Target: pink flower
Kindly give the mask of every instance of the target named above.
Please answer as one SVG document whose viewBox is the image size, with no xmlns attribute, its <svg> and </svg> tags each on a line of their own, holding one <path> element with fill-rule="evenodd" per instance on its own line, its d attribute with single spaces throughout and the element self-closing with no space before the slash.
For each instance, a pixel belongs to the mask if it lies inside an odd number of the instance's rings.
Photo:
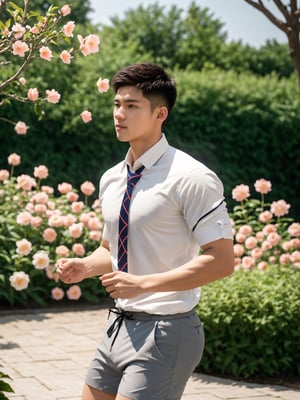
<svg viewBox="0 0 300 400">
<path fill-rule="evenodd" d="M 73 213 L 77 213 L 77 214 L 81 212 L 84 207 L 84 203 L 80 201 L 78 202 L 74 202 L 71 204 L 71 208 Z"/>
<path fill-rule="evenodd" d="M 83 122 L 86 123 L 90 122 L 92 119 L 92 113 L 90 111 L 86 110 L 84 111 L 80 114 L 80 115 Z"/>
<path fill-rule="evenodd" d="M 12 44 L 13 55 L 18 55 L 20 57 L 24 57 L 26 52 L 29 51 L 29 48 L 27 44 L 26 43 L 19 40 L 18 40 Z"/>
<path fill-rule="evenodd" d="M 44 269 L 48 267 L 50 262 L 48 254 L 44 251 L 38 251 L 38 252 L 34 254 L 32 262 L 36 269 Z"/>
<path fill-rule="evenodd" d="M 23 211 L 17 215 L 16 222 L 21 225 L 24 226 L 30 225 L 32 216 L 28 211 Z"/>
<path fill-rule="evenodd" d="M 243 201 L 250 196 L 250 192 L 249 187 L 248 185 L 240 184 L 242 185 L 237 185 L 232 191 L 232 198 L 237 201 Z"/>
<path fill-rule="evenodd" d="M 69 227 L 69 233 L 72 238 L 79 238 L 81 236 L 83 229 L 83 227 L 81 223 L 75 224 L 77 223 L 73 224 Z"/>
<path fill-rule="evenodd" d="M 248 249 L 253 249 L 255 248 L 257 244 L 257 239 L 253 236 L 248 237 L 245 241 L 245 247 Z"/>
<path fill-rule="evenodd" d="M 288 214 L 290 208 L 290 204 L 286 203 L 286 201 L 284 200 L 280 200 L 276 202 L 273 202 L 271 205 L 271 211 L 276 217 L 280 217 L 284 215 Z"/>
<path fill-rule="evenodd" d="M 244 256 L 242 259 L 242 266 L 243 268 L 248 270 L 252 269 L 255 265 L 255 261 L 252 257 L 248 256 Z"/>
<path fill-rule="evenodd" d="M 89 234 L 89 238 L 94 241 L 98 241 L 96 242 L 100 241 L 101 237 L 102 236 L 100 231 L 90 231 Z"/>
<path fill-rule="evenodd" d="M 235 237 L 235 240 L 239 243 L 243 243 L 245 241 L 246 237 L 245 235 L 239 232 L 238 232 Z"/>
<path fill-rule="evenodd" d="M 21 255 L 27 256 L 31 251 L 32 250 L 32 246 L 31 242 L 26 239 L 23 239 L 16 242 L 17 247 L 16 252 Z"/>
<path fill-rule="evenodd" d="M 235 257 L 239 257 L 243 256 L 244 252 L 244 247 L 240 244 L 234 244 L 234 255 Z"/>
<path fill-rule="evenodd" d="M 58 191 L 62 194 L 67 194 L 67 193 L 72 191 L 73 189 L 72 185 L 68 183 L 64 182 L 62 182 L 62 183 L 58 185 Z"/>
<path fill-rule="evenodd" d="M 68 227 L 74 224 L 75 222 L 76 224 L 76 218 L 73 214 L 69 214 L 65 216 L 64 217 L 64 226 Z"/>
<path fill-rule="evenodd" d="M 76 255 L 80 256 L 84 256 L 85 252 L 84 246 L 80 243 L 75 243 L 74 245 L 73 243 L 72 250 Z"/>
<path fill-rule="evenodd" d="M 65 245 L 61 245 L 56 247 L 56 254 L 60 257 L 68 257 L 69 255 L 69 250 Z"/>
<path fill-rule="evenodd" d="M 291 224 L 288 228 L 288 232 L 290 235 L 291 236 L 300 236 L 300 223 L 295 222 Z"/>
<path fill-rule="evenodd" d="M 271 243 L 269 241 L 265 240 L 264 242 L 263 240 L 261 247 L 263 251 L 267 251 L 271 249 L 272 247 Z"/>
<path fill-rule="evenodd" d="M 30 176 L 25 174 L 23 174 L 17 177 L 17 187 L 21 189 L 27 191 L 29 191 L 33 188 L 31 187 L 36 187 L 36 183 L 34 179 Z"/>
<path fill-rule="evenodd" d="M 279 262 L 281 265 L 285 265 L 290 263 L 290 255 L 286 253 L 282 254 L 281 254 L 279 258 Z"/>
<path fill-rule="evenodd" d="M 9 171 L 5 170 L 6 169 L 1 169 L 0 172 L 0 181 L 6 181 L 9 177 Z"/>
<path fill-rule="evenodd" d="M 39 179 L 46 179 L 48 176 L 49 172 L 47 167 L 43 165 L 39 165 L 34 168 L 34 176 Z"/>
<path fill-rule="evenodd" d="M 50 89 L 52 90 L 46 90 L 47 97 L 47 101 L 50 103 L 55 104 L 59 102 L 60 100 L 61 95 L 54 89 Z"/>
<path fill-rule="evenodd" d="M 107 92 L 109 89 L 109 81 L 110 80 L 106 79 L 99 78 L 97 82 L 98 91 L 101 93 Z"/>
<path fill-rule="evenodd" d="M 81 53 L 85 56 L 87 56 L 91 53 L 90 52 L 88 48 L 85 44 L 85 40 L 83 39 L 81 35 L 77 35 L 77 37 L 79 41 L 80 45 L 80 49 Z"/>
<path fill-rule="evenodd" d="M 24 77 L 20 77 L 19 80 L 19 82 L 23 87 L 26 83 L 26 79 Z"/>
<path fill-rule="evenodd" d="M 75 28 L 75 22 L 73 21 L 69 21 L 68 23 L 63 26 L 63 31 L 66 37 L 73 37 L 73 32 Z"/>
<path fill-rule="evenodd" d="M 21 157 L 17 154 L 15 153 L 13 153 L 9 155 L 8 160 L 8 164 L 13 166 L 17 166 L 19 165 L 21 161 Z"/>
<path fill-rule="evenodd" d="M 18 121 L 15 126 L 15 130 L 18 135 L 25 135 L 27 133 L 28 127 L 23 121 Z"/>
<path fill-rule="evenodd" d="M 255 184 L 254 185 L 256 191 L 262 194 L 266 194 L 272 190 L 272 186 L 271 182 L 262 178 L 263 179 L 256 180 Z"/>
<path fill-rule="evenodd" d="M 32 216 L 31 222 L 31 226 L 33 227 L 37 227 L 41 226 L 41 225 L 43 221 L 41 217 L 37 216 L 33 217 Z"/>
<path fill-rule="evenodd" d="M 48 220 L 48 225 L 51 227 L 59 227 L 64 225 L 64 219 L 61 215 L 54 213 L 56 214 L 51 215 Z"/>
<path fill-rule="evenodd" d="M 290 258 L 293 263 L 298 262 L 300 261 L 300 251 L 295 251 L 291 253 Z"/>
<path fill-rule="evenodd" d="M 281 239 L 281 237 L 277 232 L 273 232 L 269 234 L 266 239 L 272 246 L 272 247 L 278 245 Z"/>
<path fill-rule="evenodd" d="M 267 235 L 273 232 L 276 232 L 276 226 L 272 224 L 267 224 L 269 225 L 264 226 L 263 230 L 262 230 L 264 235 Z"/>
<path fill-rule="evenodd" d="M 300 239 L 296 238 L 290 240 L 291 246 L 293 248 L 299 248 L 300 246 Z"/>
<path fill-rule="evenodd" d="M 262 271 L 267 269 L 268 265 L 265 261 L 262 261 L 258 263 L 257 268 Z"/>
<path fill-rule="evenodd" d="M 57 301 L 62 300 L 64 296 L 64 292 L 61 288 L 57 287 L 56 287 L 51 290 L 51 295 L 52 299 L 56 300 Z"/>
<path fill-rule="evenodd" d="M 72 285 L 67 291 L 67 296 L 69 300 L 78 300 L 81 296 L 82 293 L 80 287 L 77 285 Z"/>
<path fill-rule="evenodd" d="M 39 192 L 37 193 L 32 196 L 30 201 L 33 202 L 37 203 L 46 204 L 48 201 L 48 197 L 47 193 L 41 192 Z"/>
<path fill-rule="evenodd" d="M 30 88 L 27 93 L 27 96 L 29 100 L 34 102 L 35 101 L 39 98 L 39 93 L 37 88 Z"/>
<path fill-rule="evenodd" d="M 17 272 L 16 270 L 9 278 L 11 286 L 16 290 L 19 291 L 26 289 L 28 287 L 30 280 L 29 275 L 22 271 Z"/>
<path fill-rule="evenodd" d="M 43 233 L 43 236 L 44 240 L 50 243 L 52 243 L 56 240 L 57 236 L 55 229 L 51 228 L 46 228 Z"/>
<path fill-rule="evenodd" d="M 63 50 L 60 55 L 60 59 L 66 64 L 70 64 L 71 62 L 71 57 L 72 59 L 70 52 L 69 52 L 65 50 Z"/>
<path fill-rule="evenodd" d="M 88 226 L 89 230 L 100 230 L 102 227 L 102 225 L 99 219 L 100 218 L 95 217 L 91 217 L 88 221 Z"/>
<path fill-rule="evenodd" d="M 47 210 L 47 208 L 45 204 L 36 204 L 34 207 L 34 212 L 37 214 L 45 214 Z"/>
<path fill-rule="evenodd" d="M 87 195 L 88 196 L 89 196 L 94 193 L 95 189 L 95 186 L 89 181 L 85 181 L 85 182 L 81 184 L 80 188 L 83 194 Z"/>
<path fill-rule="evenodd" d="M 30 31 L 32 34 L 36 34 L 35 35 L 39 33 L 39 27 L 36 25 L 34 25 L 34 26 L 30 28 Z"/>
<path fill-rule="evenodd" d="M 258 259 L 262 257 L 263 253 L 262 249 L 257 247 L 255 248 L 253 248 L 251 252 L 251 257 L 255 258 L 253 259 Z"/>
<path fill-rule="evenodd" d="M 20 39 L 24 34 L 26 32 L 26 28 L 21 25 L 20 23 L 17 23 L 12 26 L 12 32 L 14 32 L 14 36 L 16 39 Z"/>
<path fill-rule="evenodd" d="M 70 14 L 71 12 L 71 7 L 67 4 L 63 6 L 60 11 L 62 16 L 66 16 Z"/>
<path fill-rule="evenodd" d="M 93 53 L 97 53 L 99 50 L 99 46 L 100 42 L 98 36 L 94 35 L 95 34 L 91 34 L 87 36 L 86 35 L 85 41 L 85 45 L 86 45 L 88 49 L 90 54 Z"/>
<path fill-rule="evenodd" d="M 68 192 L 66 195 L 68 201 L 70 202 L 74 202 L 78 200 L 79 196 L 77 193 L 73 192 Z"/>
<path fill-rule="evenodd" d="M 52 56 L 52 52 L 48 46 L 42 46 L 39 50 L 40 58 L 48 61 L 51 61 Z"/>
<path fill-rule="evenodd" d="M 54 191 L 53 187 L 51 187 L 46 185 L 42 185 L 44 186 L 41 186 L 41 190 L 44 192 L 48 194 L 53 194 L 54 192 Z"/>
<path fill-rule="evenodd" d="M 245 235 L 246 236 L 250 235 L 253 231 L 252 227 L 249 225 L 242 225 L 239 229 L 239 233 L 241 233 Z"/>
<path fill-rule="evenodd" d="M 273 216 L 271 212 L 269 211 L 263 211 L 259 216 L 259 220 L 264 223 L 265 223 L 271 220 Z"/>
</svg>

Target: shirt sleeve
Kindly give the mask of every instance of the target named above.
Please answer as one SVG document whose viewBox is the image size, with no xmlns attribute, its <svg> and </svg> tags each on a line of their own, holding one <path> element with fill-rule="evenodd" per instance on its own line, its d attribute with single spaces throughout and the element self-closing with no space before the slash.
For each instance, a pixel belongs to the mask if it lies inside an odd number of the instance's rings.
<svg viewBox="0 0 300 400">
<path fill-rule="evenodd" d="M 232 228 L 230 218 L 228 213 L 224 196 L 223 184 L 215 173 L 208 169 L 204 170 L 200 168 L 197 168 L 192 171 L 184 178 L 179 186 L 179 194 L 184 217 L 186 222 L 200 246 L 222 238 L 232 239 Z"/>
</svg>

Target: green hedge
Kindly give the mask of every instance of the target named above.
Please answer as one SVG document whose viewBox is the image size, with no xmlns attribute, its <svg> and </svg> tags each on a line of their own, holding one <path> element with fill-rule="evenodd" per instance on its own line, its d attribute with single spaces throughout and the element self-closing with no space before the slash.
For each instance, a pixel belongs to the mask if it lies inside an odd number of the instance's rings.
<svg viewBox="0 0 300 400">
<path fill-rule="evenodd" d="M 291 267 L 281 268 L 274 266 L 265 271 L 254 270 L 250 271 L 237 271 L 229 277 L 206 286 L 202 290 L 202 297 L 197 310 L 204 325 L 206 337 L 205 351 L 201 362 L 197 370 L 205 373 L 245 378 L 254 377 L 278 377 L 290 374 L 300 374 L 300 355 L 299 351 L 300 335 L 299 323 L 300 319 L 300 271 Z"/>
</svg>

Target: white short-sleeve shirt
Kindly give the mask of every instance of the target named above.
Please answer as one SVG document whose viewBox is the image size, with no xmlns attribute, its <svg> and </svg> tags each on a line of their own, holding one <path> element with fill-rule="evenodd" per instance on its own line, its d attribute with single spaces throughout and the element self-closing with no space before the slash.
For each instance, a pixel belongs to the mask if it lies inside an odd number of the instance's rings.
<svg viewBox="0 0 300 400">
<path fill-rule="evenodd" d="M 128 250 L 128 272 L 137 275 L 144 275 L 163 272 L 173 269 L 186 263 L 199 254 L 200 246 L 221 238 L 233 239 L 231 225 L 223 195 L 223 186 L 217 175 L 204 165 L 187 154 L 169 145 L 164 134 L 161 139 L 135 162 L 134 169 L 144 165 L 142 176 L 133 190 L 130 206 L 129 215 Z M 109 242 L 113 269 L 117 271 L 119 213 L 124 192 L 126 187 L 127 173 L 126 164 L 130 158 L 130 149 L 125 160 L 104 173 L 100 181 L 100 202 L 105 223 L 103 237 Z M 163 292 L 147 293 L 131 299 L 116 299 L 116 305 L 124 310 L 133 311 L 141 311 L 156 314 L 171 314 L 189 311 L 198 303 L 200 296 L 200 287 L 190 290 L 175 292 Z"/>
</svg>

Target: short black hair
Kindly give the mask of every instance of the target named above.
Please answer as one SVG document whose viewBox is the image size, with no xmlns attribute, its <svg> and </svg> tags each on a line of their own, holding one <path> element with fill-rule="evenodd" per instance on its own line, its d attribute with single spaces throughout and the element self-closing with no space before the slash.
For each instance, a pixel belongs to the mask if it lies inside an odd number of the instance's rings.
<svg viewBox="0 0 300 400">
<path fill-rule="evenodd" d="M 164 101 L 169 113 L 170 113 L 176 101 L 177 95 L 176 83 L 166 72 L 162 67 L 156 64 L 144 62 L 146 63 L 133 64 L 122 69 L 116 73 L 112 80 L 112 88 L 116 94 L 120 87 L 127 86 L 134 86 L 142 91 L 144 97 L 148 98 L 153 108 L 157 103 L 156 98 L 161 99 Z"/>
</svg>

